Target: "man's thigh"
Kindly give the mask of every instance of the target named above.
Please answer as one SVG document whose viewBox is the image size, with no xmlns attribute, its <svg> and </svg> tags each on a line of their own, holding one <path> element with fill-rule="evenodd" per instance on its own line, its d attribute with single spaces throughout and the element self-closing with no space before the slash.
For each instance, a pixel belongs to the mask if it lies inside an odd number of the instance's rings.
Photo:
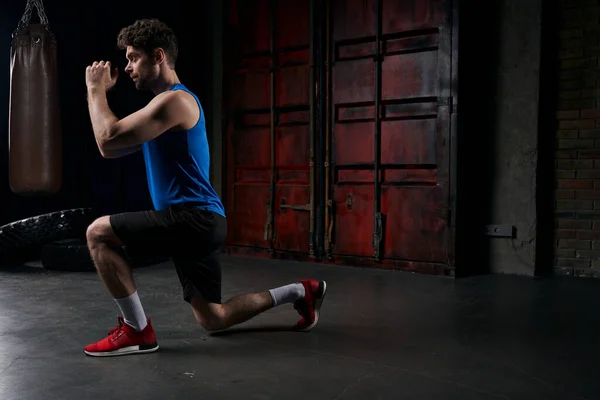
<svg viewBox="0 0 600 400">
<path fill-rule="evenodd" d="M 182 214 L 189 222 L 181 232 L 185 237 L 181 241 L 181 245 L 176 247 L 172 258 L 183 289 L 183 296 L 184 300 L 191 303 L 192 298 L 198 295 L 204 300 L 211 303 L 221 303 L 221 278 L 220 247 L 225 241 L 227 230 L 227 223 L 225 218 L 212 212 L 195 209 L 187 209 Z"/>
<path fill-rule="evenodd" d="M 142 251 L 158 255 L 168 255 L 172 254 L 177 243 L 178 237 L 177 232 L 178 228 L 176 223 L 170 210 L 151 210 L 147 211 L 128 212 L 110 215 L 110 223 L 115 234 L 129 250 L 136 252 Z"/>
<path fill-rule="evenodd" d="M 173 256 L 173 261 L 183 292 L 183 300 L 191 304 L 193 296 L 199 296 L 204 302 L 221 304 L 221 280 L 222 274 L 220 260 L 220 251 L 216 249 L 209 253 L 200 253 L 194 256 L 188 255 L 177 255 Z"/>
<path fill-rule="evenodd" d="M 131 212 L 112 215 L 109 220 L 117 237 L 131 250 L 136 252 L 143 251 L 149 254 L 165 255 L 187 260 L 197 260 L 207 256 L 207 264 L 213 264 L 213 254 L 225 240 L 226 232 L 226 222 L 225 218 L 214 213 L 198 209 L 191 206 L 177 205 L 164 210 Z"/>
</svg>

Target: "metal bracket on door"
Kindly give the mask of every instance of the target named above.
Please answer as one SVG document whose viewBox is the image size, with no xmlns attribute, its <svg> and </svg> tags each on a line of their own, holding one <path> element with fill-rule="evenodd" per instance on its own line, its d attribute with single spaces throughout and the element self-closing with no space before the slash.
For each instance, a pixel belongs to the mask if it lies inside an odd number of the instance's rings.
<svg viewBox="0 0 600 400">
<path fill-rule="evenodd" d="M 280 203 L 281 213 L 285 213 L 287 209 L 295 210 L 300 211 L 310 211 L 311 209 L 311 204 L 299 205 L 287 205 L 285 204 L 285 200 L 283 197 L 280 201 Z"/>
<path fill-rule="evenodd" d="M 374 232 L 372 242 L 372 246 L 374 250 L 374 257 L 378 262 L 381 257 L 381 247 L 383 240 L 383 235 L 384 231 L 383 226 L 383 213 L 379 212 L 375 214 L 375 219 Z"/>
<path fill-rule="evenodd" d="M 353 200 L 353 195 L 349 193 L 346 199 L 346 207 L 348 210 L 352 210 Z"/>
</svg>

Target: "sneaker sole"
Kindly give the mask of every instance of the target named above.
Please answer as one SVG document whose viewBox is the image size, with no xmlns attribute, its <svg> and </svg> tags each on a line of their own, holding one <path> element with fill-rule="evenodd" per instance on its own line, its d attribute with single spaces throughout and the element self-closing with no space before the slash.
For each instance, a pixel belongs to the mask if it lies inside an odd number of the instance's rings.
<svg viewBox="0 0 600 400">
<path fill-rule="evenodd" d="M 86 355 L 97 357 L 103 357 L 118 356 L 136 354 L 142 354 L 156 352 L 159 348 L 159 344 L 155 344 L 151 345 L 141 345 L 125 347 L 114 351 L 106 352 L 90 352 L 83 350 Z"/>
<path fill-rule="evenodd" d="M 321 281 L 322 285 L 323 285 L 322 290 L 321 296 L 316 299 L 315 300 L 315 320 L 309 325 L 305 327 L 298 329 L 298 330 L 303 332 L 307 332 L 314 328 L 317 324 L 320 316 L 320 309 L 326 294 L 327 286 L 326 281 Z"/>
</svg>

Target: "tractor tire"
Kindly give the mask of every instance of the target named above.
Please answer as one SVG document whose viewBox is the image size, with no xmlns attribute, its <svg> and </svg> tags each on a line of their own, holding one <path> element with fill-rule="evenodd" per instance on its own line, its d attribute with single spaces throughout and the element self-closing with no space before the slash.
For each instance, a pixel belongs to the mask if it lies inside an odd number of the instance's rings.
<svg viewBox="0 0 600 400">
<path fill-rule="evenodd" d="M 22 263 L 40 258 L 42 248 L 45 244 L 60 240 L 75 238 L 85 238 L 87 228 L 97 216 L 93 212 L 91 208 L 80 208 L 76 209 L 63 210 L 31 217 L 0 226 L 0 263 Z"/>
</svg>

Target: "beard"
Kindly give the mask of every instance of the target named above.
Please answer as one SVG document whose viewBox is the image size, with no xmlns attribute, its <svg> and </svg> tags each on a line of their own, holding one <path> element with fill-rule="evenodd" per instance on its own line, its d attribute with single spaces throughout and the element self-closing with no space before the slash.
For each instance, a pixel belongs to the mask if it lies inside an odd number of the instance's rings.
<svg viewBox="0 0 600 400">
<path fill-rule="evenodd" d="M 137 90 L 146 90 L 148 86 L 147 84 L 147 80 L 140 77 L 138 77 L 137 80 L 134 81 L 134 84 Z"/>
<path fill-rule="evenodd" d="M 154 84 L 159 76 L 158 72 L 152 71 L 139 71 L 142 73 L 137 75 L 137 79 L 134 82 L 135 86 L 137 90 L 151 90 Z"/>
</svg>

